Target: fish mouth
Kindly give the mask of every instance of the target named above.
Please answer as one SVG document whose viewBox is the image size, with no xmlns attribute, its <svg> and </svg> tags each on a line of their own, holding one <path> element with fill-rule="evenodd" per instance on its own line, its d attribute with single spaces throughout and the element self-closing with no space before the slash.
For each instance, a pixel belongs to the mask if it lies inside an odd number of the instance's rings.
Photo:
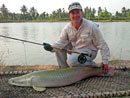
<svg viewBox="0 0 130 98">
<path fill-rule="evenodd" d="M 19 81 L 12 78 L 8 80 L 8 82 L 10 85 L 23 86 L 28 86 L 28 83 L 24 82 L 25 81 L 20 81 L 19 79 Z"/>
<path fill-rule="evenodd" d="M 9 79 L 8 82 L 9 84 L 14 85 L 15 85 L 14 80 L 13 79 Z"/>
</svg>

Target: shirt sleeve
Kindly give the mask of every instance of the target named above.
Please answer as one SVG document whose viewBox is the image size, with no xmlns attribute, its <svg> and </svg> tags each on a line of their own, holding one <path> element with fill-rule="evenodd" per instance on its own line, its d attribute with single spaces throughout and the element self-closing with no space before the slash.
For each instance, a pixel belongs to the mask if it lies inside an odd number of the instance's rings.
<svg viewBox="0 0 130 98">
<path fill-rule="evenodd" d="M 108 62 L 110 58 L 110 51 L 108 46 L 101 33 L 98 27 L 97 26 L 93 26 L 92 28 L 93 40 L 94 44 L 99 51 L 100 49 L 101 57 L 102 55 L 102 60 L 103 64 L 108 64 Z"/>
<path fill-rule="evenodd" d="M 63 30 L 60 35 L 60 38 L 51 46 L 60 47 L 58 48 L 63 48 L 67 45 L 68 45 L 69 42 L 67 33 L 66 29 L 63 29 Z"/>
</svg>

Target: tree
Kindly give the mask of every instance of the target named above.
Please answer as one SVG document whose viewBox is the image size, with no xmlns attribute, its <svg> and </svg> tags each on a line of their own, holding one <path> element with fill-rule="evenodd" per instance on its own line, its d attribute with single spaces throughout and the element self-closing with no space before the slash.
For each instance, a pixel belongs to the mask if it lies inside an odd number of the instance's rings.
<svg viewBox="0 0 130 98">
<path fill-rule="evenodd" d="M 63 7 L 62 12 L 62 16 L 61 17 L 68 20 L 69 19 L 68 12 L 67 13 Z"/>
<path fill-rule="evenodd" d="M 27 15 L 27 9 L 25 5 L 23 5 L 20 10 L 21 10 L 21 13 L 25 15 L 26 13 Z"/>
<path fill-rule="evenodd" d="M 62 15 L 62 11 L 60 7 L 57 11 L 57 18 L 60 19 Z"/>
<path fill-rule="evenodd" d="M 49 14 L 45 12 L 41 13 L 39 17 L 38 18 L 38 19 L 43 20 L 47 20 L 49 18 Z"/>
<path fill-rule="evenodd" d="M 50 19 L 54 19 L 55 21 L 56 17 L 56 13 L 57 15 L 56 11 L 53 11 L 51 15 L 50 14 Z"/>
<path fill-rule="evenodd" d="M 95 16 L 96 11 L 95 8 L 93 8 L 91 14 L 93 19 Z"/>
<path fill-rule="evenodd" d="M 130 10 L 127 15 L 127 16 L 130 20 Z"/>
<path fill-rule="evenodd" d="M 98 16 L 101 16 L 99 15 L 103 12 L 102 11 L 101 7 L 98 7 Z"/>
<path fill-rule="evenodd" d="M 90 19 L 91 15 L 91 8 L 86 7 L 85 9 L 84 7 L 84 17 Z"/>
<path fill-rule="evenodd" d="M 115 17 L 121 17 L 121 13 L 120 13 L 117 11 L 116 10 Z"/>
<path fill-rule="evenodd" d="M 20 10 L 21 10 L 22 16 L 21 14 L 20 19 L 25 20 L 27 19 L 27 9 L 25 5 L 23 5 Z"/>
<path fill-rule="evenodd" d="M 11 20 L 17 20 L 16 14 L 14 13 L 9 13 L 8 19 Z"/>
<path fill-rule="evenodd" d="M 8 12 L 9 12 L 5 5 L 3 3 L 2 6 L 0 9 L 1 14 L 4 19 L 8 18 Z"/>
<path fill-rule="evenodd" d="M 99 16 L 100 17 L 107 17 L 108 18 L 112 16 L 112 14 L 110 12 L 109 13 L 105 7 L 105 10 L 100 13 Z"/>
<path fill-rule="evenodd" d="M 127 16 L 126 9 L 124 6 L 122 9 L 122 16 L 125 17 Z"/>
<path fill-rule="evenodd" d="M 38 14 L 37 10 L 33 7 L 32 7 L 29 12 L 32 19 L 32 20 L 36 20 L 36 17 L 37 19 Z"/>
<path fill-rule="evenodd" d="M 84 7 L 84 11 L 83 14 L 84 12 L 84 17 L 90 19 L 90 18 L 94 18 L 95 16 L 96 11 L 95 8 L 91 8 L 90 6 L 90 8 L 86 7 L 85 9 Z"/>
</svg>

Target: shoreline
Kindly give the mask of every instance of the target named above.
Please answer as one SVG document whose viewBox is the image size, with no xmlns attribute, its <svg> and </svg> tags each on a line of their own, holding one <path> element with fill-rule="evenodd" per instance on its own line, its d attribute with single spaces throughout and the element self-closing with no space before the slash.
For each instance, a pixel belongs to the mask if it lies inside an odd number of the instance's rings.
<svg viewBox="0 0 130 98">
<path fill-rule="evenodd" d="M 33 70 L 46 69 L 55 69 L 59 68 L 58 65 L 11 65 L 13 66 L 10 65 L 8 66 L 0 66 L 0 71 L 13 71 L 26 70 Z M 122 67 L 126 66 L 130 67 L 130 60 L 112 60 L 114 61 L 109 61 L 109 66 L 113 67 L 117 67 L 124 66 Z M 98 63 L 96 64 L 100 64 L 102 63 Z"/>
<path fill-rule="evenodd" d="M 70 22 L 70 20 L 30 20 L 32 21 L 28 20 L 26 21 L 22 20 L 24 21 L 20 20 L 22 21 L 0 21 L 0 23 L 20 23 L 33 22 L 40 22 L 38 23 L 43 22 Z M 92 19 L 94 20 L 88 19 L 89 20 L 95 22 L 130 22 L 130 20 L 96 20 Z"/>
</svg>

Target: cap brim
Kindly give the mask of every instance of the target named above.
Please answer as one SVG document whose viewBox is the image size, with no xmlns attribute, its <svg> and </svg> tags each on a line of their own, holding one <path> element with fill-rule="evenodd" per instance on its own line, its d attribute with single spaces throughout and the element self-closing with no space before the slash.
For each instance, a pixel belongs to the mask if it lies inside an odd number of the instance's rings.
<svg viewBox="0 0 130 98">
<path fill-rule="evenodd" d="M 71 9 L 70 8 L 69 13 L 73 10 L 79 9 L 77 10 L 83 10 L 77 7 L 76 7 Z"/>
</svg>

